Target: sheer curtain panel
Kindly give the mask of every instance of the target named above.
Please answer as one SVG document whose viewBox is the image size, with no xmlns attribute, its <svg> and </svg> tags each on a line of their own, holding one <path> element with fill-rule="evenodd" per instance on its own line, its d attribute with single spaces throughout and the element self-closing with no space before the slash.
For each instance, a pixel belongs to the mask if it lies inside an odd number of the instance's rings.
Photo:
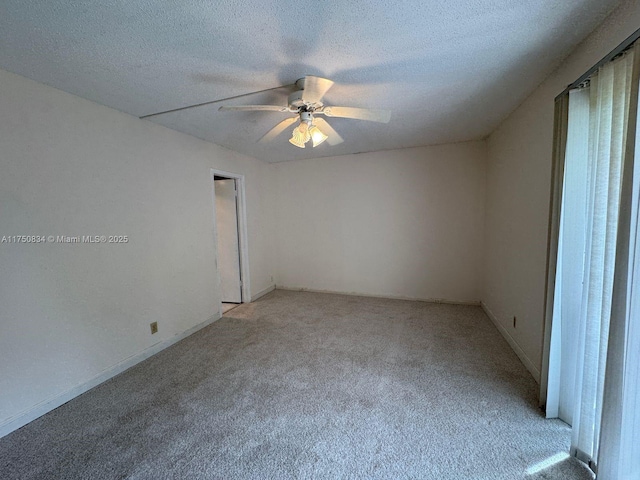
<svg viewBox="0 0 640 480">
<path fill-rule="evenodd" d="M 640 244 L 638 219 L 640 202 L 640 170 L 635 159 L 640 144 L 637 140 L 638 88 L 640 69 L 640 54 L 636 53 L 631 74 L 627 76 L 629 82 L 628 123 L 624 133 L 624 150 L 623 173 L 612 305 L 604 386 L 604 394 L 598 467 L 598 478 L 604 480 L 627 480 L 640 479 Z"/>
<path fill-rule="evenodd" d="M 638 55 L 634 46 L 619 57 L 598 69 L 583 88 L 570 92 L 565 161 L 555 278 L 547 393 L 547 417 L 560 417 L 572 426 L 571 454 L 589 464 L 602 480 L 640 479 L 640 439 L 638 435 L 640 399 L 638 388 L 640 295 L 635 287 L 640 281 L 640 247 L 636 241 L 638 230 L 639 175 L 634 165 L 638 92 Z"/>
</svg>

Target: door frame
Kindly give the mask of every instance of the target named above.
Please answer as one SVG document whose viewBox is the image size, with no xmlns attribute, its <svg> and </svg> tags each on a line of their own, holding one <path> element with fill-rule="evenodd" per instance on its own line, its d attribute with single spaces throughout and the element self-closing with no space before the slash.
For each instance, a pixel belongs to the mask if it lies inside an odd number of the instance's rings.
<svg viewBox="0 0 640 480">
<path fill-rule="evenodd" d="M 217 277 L 218 290 L 221 292 L 221 275 L 218 266 L 219 262 L 218 251 L 218 240 L 214 176 L 220 176 L 235 180 L 237 192 L 237 210 L 239 253 L 241 284 L 241 303 L 249 303 L 251 298 L 250 293 L 250 279 L 249 274 L 247 222 L 245 192 L 245 179 L 244 175 L 211 168 L 210 173 L 211 190 L 213 206 L 212 211 L 215 254 L 215 266 Z"/>
</svg>

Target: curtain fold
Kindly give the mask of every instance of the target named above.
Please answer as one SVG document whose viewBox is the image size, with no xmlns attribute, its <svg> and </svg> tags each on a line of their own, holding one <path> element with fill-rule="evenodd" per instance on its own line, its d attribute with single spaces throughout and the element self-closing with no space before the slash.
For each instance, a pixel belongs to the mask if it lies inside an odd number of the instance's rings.
<svg viewBox="0 0 640 480">
<path fill-rule="evenodd" d="M 556 280 L 556 272 L 558 265 L 556 259 L 558 255 L 560 237 L 559 233 L 561 221 L 562 185 L 560 179 L 564 179 L 565 155 L 567 139 L 569 93 L 560 96 L 555 100 L 554 115 L 553 155 L 552 162 L 551 182 L 547 244 L 547 261 L 545 289 L 544 336 L 539 400 L 540 406 L 544 408 L 549 419 L 557 417 L 558 368 L 551 358 L 555 350 L 551 344 L 552 332 L 556 323 L 553 319 L 554 311 Z M 553 406 L 548 400 L 552 398 Z"/>
</svg>

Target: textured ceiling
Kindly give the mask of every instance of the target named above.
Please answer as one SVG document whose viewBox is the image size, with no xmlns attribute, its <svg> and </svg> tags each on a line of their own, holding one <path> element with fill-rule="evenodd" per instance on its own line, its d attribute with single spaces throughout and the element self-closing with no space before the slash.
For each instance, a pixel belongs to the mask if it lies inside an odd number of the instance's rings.
<svg viewBox="0 0 640 480">
<path fill-rule="evenodd" d="M 405 0 L 398 2 L 387 0 L 354 1 L 266 0 L 179 1 L 171 0 L 1 0 L 0 5 L 0 67 L 107 106 L 138 116 L 288 84 L 305 75 L 321 75 L 337 82 L 325 97 L 325 104 L 388 109 L 393 112 L 389 125 L 337 118 L 328 120 L 346 141 L 340 145 L 301 149 L 288 144 L 289 129 L 267 146 L 255 142 L 285 116 L 277 112 L 218 112 L 219 104 L 153 117 L 155 122 L 270 162 L 479 139 L 490 133 L 619 2 L 615 0 Z M 287 88 L 231 101 L 224 104 L 286 103 Z"/>
</svg>

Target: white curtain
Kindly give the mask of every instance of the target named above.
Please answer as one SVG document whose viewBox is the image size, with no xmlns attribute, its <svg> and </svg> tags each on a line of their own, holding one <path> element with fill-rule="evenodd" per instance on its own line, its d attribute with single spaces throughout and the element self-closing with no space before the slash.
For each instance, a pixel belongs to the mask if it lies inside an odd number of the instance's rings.
<svg viewBox="0 0 640 480">
<path fill-rule="evenodd" d="M 580 315 L 583 284 L 584 260 L 585 253 L 588 185 L 589 111 L 590 99 L 590 91 L 588 87 L 570 91 L 564 173 L 562 193 L 555 289 L 550 356 L 546 413 L 549 418 L 559 418 L 572 425 L 574 406 L 574 393 L 578 348 L 579 344 L 577 332 L 580 328 Z"/>
<path fill-rule="evenodd" d="M 640 271 L 634 279 L 632 266 L 637 263 L 635 238 L 637 211 L 637 188 L 633 190 L 633 142 L 627 132 L 632 129 L 634 141 L 637 112 L 637 71 L 634 76 L 634 53 L 632 48 L 626 54 L 602 67 L 591 77 L 589 86 L 570 93 L 564 185 L 561 212 L 551 340 L 547 416 L 560 418 L 572 425 L 571 453 L 596 469 L 596 458 L 601 465 L 599 479 L 617 480 L 629 465 L 626 460 L 632 440 L 640 446 L 635 413 L 638 406 L 638 366 L 640 347 L 631 335 L 638 330 L 628 325 L 638 321 L 640 311 L 631 309 L 634 281 L 640 289 Z M 628 255 L 616 254 L 627 245 Z M 622 192 L 624 168 L 625 192 Z M 604 446 L 599 454 L 600 438 Z"/>
<path fill-rule="evenodd" d="M 639 148 L 637 124 L 638 112 L 638 77 L 640 73 L 640 54 L 636 53 L 632 75 L 628 76 L 630 84 L 630 96 L 627 127 L 625 131 L 623 173 L 612 304 L 606 365 L 600 443 L 598 458 L 598 478 L 604 480 L 627 480 L 640 479 L 640 238 L 639 221 L 640 199 L 640 166 L 635 163 Z"/>
<path fill-rule="evenodd" d="M 601 68 L 591 79 L 589 119 L 588 191 L 585 258 L 578 352 L 578 366 L 575 379 L 575 401 L 572 436 L 572 453 L 586 461 L 595 459 L 597 455 L 604 388 L 605 371 L 615 263 L 616 242 L 618 226 L 622 164 L 625 135 L 627 127 L 633 55 L 629 54 Z"/>
</svg>

